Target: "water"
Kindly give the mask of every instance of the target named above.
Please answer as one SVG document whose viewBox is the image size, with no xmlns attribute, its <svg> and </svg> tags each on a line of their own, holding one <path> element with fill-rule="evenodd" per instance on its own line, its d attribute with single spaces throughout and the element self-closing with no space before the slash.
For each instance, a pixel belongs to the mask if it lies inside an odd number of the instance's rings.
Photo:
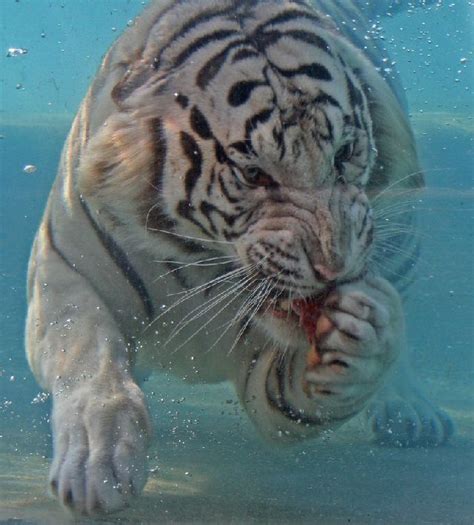
<svg viewBox="0 0 474 525">
<path fill-rule="evenodd" d="M 470 524 L 474 510 L 471 500 L 474 483 L 472 392 L 474 311 L 472 297 L 473 267 L 472 214 L 473 116 L 472 81 L 472 11 L 467 2 L 457 0 L 427 13 L 418 11 L 384 20 L 385 36 L 392 57 L 402 75 L 429 188 L 420 204 L 424 239 L 420 278 L 412 290 L 406 308 L 409 324 L 409 340 L 414 352 L 416 369 L 427 392 L 454 418 L 458 433 L 448 446 L 432 449 L 392 449 L 369 444 L 358 421 L 351 422 L 327 442 L 306 442 L 294 449 L 275 450 L 262 443 L 240 409 L 232 390 L 226 385 L 190 386 L 163 374 L 144 384 L 152 409 L 156 438 L 150 454 L 151 475 L 143 496 L 133 508 L 115 518 L 121 523 L 183 522 L 248 523 L 389 523 Z M 140 9 L 142 2 L 129 0 L 65 2 L 3 0 L 1 7 L 1 133 L 0 196 L 1 279 L 0 324 L 3 344 L 0 353 L 0 520 L 10 523 L 65 523 L 67 519 L 57 504 L 46 495 L 47 468 L 51 452 L 48 415 L 49 400 L 32 379 L 23 356 L 23 326 L 25 314 L 25 276 L 29 249 L 55 173 L 61 147 L 73 116 L 104 51 Z M 11 53 L 10 48 L 27 52 Z"/>
</svg>

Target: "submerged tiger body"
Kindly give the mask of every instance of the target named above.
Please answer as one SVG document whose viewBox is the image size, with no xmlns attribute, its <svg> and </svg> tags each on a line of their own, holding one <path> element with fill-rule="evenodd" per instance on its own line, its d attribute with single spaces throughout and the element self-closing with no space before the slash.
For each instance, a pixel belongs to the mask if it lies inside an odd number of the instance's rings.
<svg viewBox="0 0 474 525">
<path fill-rule="evenodd" d="M 402 444 L 440 444 L 451 434 L 450 419 L 424 399 L 411 382 L 405 350 L 403 313 L 399 294 L 411 283 L 418 246 L 412 232 L 416 218 L 407 211 L 384 227 L 391 214 L 423 184 L 414 143 L 396 78 L 384 79 L 379 72 L 384 56 L 369 32 L 363 9 L 350 2 L 254 1 L 171 1 L 153 3 L 107 54 L 73 124 L 30 260 L 27 348 L 30 364 L 41 385 L 53 393 L 54 460 L 51 470 L 51 488 L 64 505 L 85 513 L 118 509 L 144 486 L 146 446 L 151 432 L 145 402 L 136 377 L 157 368 L 166 368 L 191 381 L 232 381 L 249 416 L 265 436 L 284 442 L 322 434 L 366 409 L 369 425 L 378 440 Z M 316 364 L 308 362 L 308 340 L 300 325 L 298 304 L 317 298 L 320 311 L 314 334 L 322 361 Z"/>
</svg>

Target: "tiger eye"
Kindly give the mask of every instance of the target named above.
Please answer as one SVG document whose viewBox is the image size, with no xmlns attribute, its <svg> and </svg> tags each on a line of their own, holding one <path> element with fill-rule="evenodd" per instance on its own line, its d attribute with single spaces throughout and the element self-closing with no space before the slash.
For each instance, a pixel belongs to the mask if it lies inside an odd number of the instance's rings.
<svg viewBox="0 0 474 525">
<path fill-rule="evenodd" d="M 272 177 L 265 172 L 257 166 L 248 166 L 243 172 L 245 180 L 250 184 L 256 186 L 261 186 L 266 187 L 277 186 L 277 184 Z"/>
</svg>

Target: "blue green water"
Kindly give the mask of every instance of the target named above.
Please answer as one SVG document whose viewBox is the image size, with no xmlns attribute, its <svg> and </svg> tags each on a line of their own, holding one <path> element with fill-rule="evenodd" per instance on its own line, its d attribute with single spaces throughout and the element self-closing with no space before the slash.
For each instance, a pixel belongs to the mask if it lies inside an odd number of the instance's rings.
<svg viewBox="0 0 474 525">
<path fill-rule="evenodd" d="M 384 20 L 385 40 L 403 80 L 429 188 L 419 204 L 424 242 L 419 280 L 412 289 L 406 308 L 410 343 L 414 351 L 416 369 L 428 393 L 451 414 L 459 430 L 450 445 L 436 449 L 396 450 L 376 448 L 367 441 L 356 422 L 328 443 L 305 443 L 291 452 L 270 450 L 261 444 L 235 402 L 234 394 L 226 385 L 191 387 L 165 376 L 155 378 L 146 386 L 155 423 L 157 442 L 151 453 L 152 476 L 140 504 L 120 518 L 121 522 L 306 523 L 471 523 L 474 510 L 471 500 L 474 487 L 473 349 L 474 345 L 473 260 L 473 68 L 472 8 L 466 0 L 457 0 L 427 11 L 415 11 Z M 29 372 L 24 356 L 25 278 L 29 250 L 55 173 L 60 151 L 71 120 L 106 48 L 142 8 L 142 1 L 112 0 L 0 0 L 0 299 L 0 520 L 15 519 L 31 523 L 63 523 L 66 518 L 45 492 L 50 445 L 48 404 Z M 9 47 L 27 48 L 29 53 L 16 57 L 5 57 Z M 29 163 L 38 169 L 29 175 L 22 170 Z"/>
</svg>

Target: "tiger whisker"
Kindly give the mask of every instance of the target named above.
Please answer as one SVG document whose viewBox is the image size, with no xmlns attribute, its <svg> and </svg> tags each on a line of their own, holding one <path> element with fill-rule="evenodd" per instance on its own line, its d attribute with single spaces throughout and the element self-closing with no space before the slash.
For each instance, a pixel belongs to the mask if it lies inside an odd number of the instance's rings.
<svg viewBox="0 0 474 525">
<path fill-rule="evenodd" d="M 155 278 L 153 282 L 156 282 L 161 279 L 171 274 L 181 270 L 185 268 L 198 266 L 199 267 L 205 267 L 216 266 L 228 264 L 240 259 L 236 256 L 226 256 L 224 257 L 217 257 L 201 260 L 202 261 L 184 263 L 184 262 L 173 261 L 163 260 L 154 260 L 153 262 L 159 263 L 176 264 L 181 264 L 178 267 L 168 271 Z M 205 261 L 209 261 L 226 258 L 224 261 L 211 263 Z"/>
<path fill-rule="evenodd" d="M 228 280 L 237 276 L 241 273 L 248 272 L 252 270 L 256 267 L 262 262 L 266 260 L 269 256 L 267 255 L 260 260 L 256 262 L 249 265 L 245 265 L 220 275 L 213 279 L 207 282 L 186 290 L 170 294 L 167 296 L 182 295 L 186 295 L 196 290 L 214 286 L 215 281 L 219 282 L 222 280 Z"/>
<path fill-rule="evenodd" d="M 154 209 L 160 207 L 160 203 L 158 202 L 151 206 L 147 212 L 145 220 L 145 231 L 149 231 L 148 226 L 149 218 Z M 158 189 L 157 192 L 159 191 Z"/>
<path fill-rule="evenodd" d="M 393 269 L 388 267 L 386 263 L 386 259 L 376 256 L 374 253 L 368 262 L 368 267 L 373 263 L 378 271 L 379 273 L 383 273 L 388 272 L 394 276 L 402 279 L 402 280 L 407 278 L 407 275 L 401 274 Z"/>
<path fill-rule="evenodd" d="M 413 172 L 392 183 L 387 186 L 371 200 L 374 203 L 384 196 L 393 188 L 412 177 L 425 173 L 423 172 L 425 171 L 421 170 L 419 171 Z M 420 191 L 420 188 L 414 188 L 410 190 L 413 192 Z M 410 191 L 408 190 L 403 190 L 406 191 Z"/>
<path fill-rule="evenodd" d="M 244 317 L 249 307 L 255 300 L 258 290 L 259 292 L 259 287 L 255 288 L 257 289 L 252 290 L 252 292 L 244 301 L 237 312 L 236 313 L 234 317 L 230 322 L 230 326 L 234 325 Z"/>
<path fill-rule="evenodd" d="M 240 289 L 245 288 L 254 278 L 253 274 L 246 279 L 237 283 L 234 283 L 230 288 L 226 288 L 225 290 L 214 296 L 204 303 L 199 305 L 189 312 L 186 315 L 183 319 L 181 319 L 165 343 L 166 346 L 171 341 L 188 325 L 195 320 L 204 315 L 218 305 L 228 297 L 236 292 Z"/>
<path fill-rule="evenodd" d="M 177 233 L 166 230 L 154 228 L 150 228 L 147 230 L 163 233 L 181 238 L 202 242 L 210 243 L 223 244 L 235 245 L 235 242 L 222 240 L 208 239 L 192 236 Z"/>
<path fill-rule="evenodd" d="M 173 354 L 180 350 L 184 346 L 199 333 L 203 330 L 218 316 L 233 302 L 240 296 L 234 295 L 224 306 L 224 307 L 220 309 L 212 316 L 202 325 L 196 330 L 184 341 L 177 347 L 172 351 L 172 355 Z M 226 298 L 227 297 L 232 294 L 227 294 Z"/>
<path fill-rule="evenodd" d="M 242 304 L 235 316 L 233 320 L 231 320 L 231 324 L 234 324 L 244 316 L 246 309 L 249 304 L 254 298 L 258 289 L 262 283 L 269 281 L 278 277 L 282 273 L 280 272 L 275 276 L 271 276 L 273 277 L 263 279 L 259 284 Z M 273 298 L 270 300 L 274 303 L 277 299 Z M 277 296 L 279 297 L 283 291 L 282 289 Z M 262 260 L 264 260 L 269 256 L 265 256 Z"/>
<path fill-rule="evenodd" d="M 386 242 L 384 242 L 376 246 L 376 252 L 384 251 L 388 251 L 392 253 L 398 253 L 405 256 L 410 260 L 418 261 L 422 262 L 422 258 L 417 254 L 412 253 L 407 250 L 405 250 L 394 244 Z"/>
<path fill-rule="evenodd" d="M 226 273 L 210 281 L 185 291 L 186 295 L 182 296 L 170 306 L 163 311 L 148 324 L 145 328 L 145 330 L 148 329 L 162 317 L 170 312 L 182 303 L 207 289 L 211 288 L 216 285 L 220 283 L 220 282 L 229 278 L 229 275 L 237 275 L 241 273 L 245 273 L 247 270 L 247 268 L 243 267 Z M 182 292 L 178 292 L 176 295 L 184 293 Z M 175 294 L 167 294 L 169 296 Z"/>
<path fill-rule="evenodd" d="M 244 274 L 248 273 L 254 269 L 256 265 L 252 264 L 243 267 L 235 269 L 218 276 L 203 284 L 198 285 L 193 288 L 179 292 L 167 295 L 170 296 L 179 295 L 184 298 L 195 294 L 195 292 L 206 292 L 215 286 L 226 282 L 230 282 L 235 279 L 239 279 L 240 274 Z"/>
<path fill-rule="evenodd" d="M 269 279 L 262 285 L 262 289 L 257 298 L 255 305 L 250 313 L 247 320 L 238 333 L 233 344 L 227 353 L 227 355 L 230 355 L 247 329 L 248 326 L 258 312 L 270 293 L 273 288 L 276 285 Z"/>
<path fill-rule="evenodd" d="M 245 307 L 237 318 L 236 316 L 229 322 L 227 330 L 229 329 L 243 319 L 247 314 L 254 312 L 255 314 L 259 307 L 259 298 L 261 298 L 262 290 L 266 283 L 262 281 L 253 291 L 251 296 L 247 302 L 246 300 Z M 240 329 L 233 344 L 227 354 L 227 355 L 231 355 L 230 354 L 248 325 L 247 321 L 244 326 Z"/>
<path fill-rule="evenodd" d="M 181 265 L 195 265 L 197 266 L 202 264 L 200 263 L 206 263 L 210 261 L 215 261 L 233 259 L 238 259 L 240 258 L 237 256 L 226 255 L 228 256 L 218 256 L 200 260 L 196 261 L 178 261 L 166 259 L 162 260 L 153 260 L 153 262 L 158 263 L 172 264 Z"/>
<path fill-rule="evenodd" d="M 398 234 L 406 234 L 416 236 L 420 236 L 424 235 L 414 227 L 404 227 L 403 225 L 399 225 L 395 223 L 390 224 L 386 223 L 388 224 L 377 225 L 376 230 L 376 236 L 379 237 L 383 235 L 388 236 L 394 236 Z"/>
<path fill-rule="evenodd" d="M 380 239 L 391 239 L 398 236 L 402 235 L 405 237 L 409 237 L 417 239 L 422 238 L 429 238 L 428 234 L 420 232 L 414 228 L 410 229 L 406 229 L 399 227 L 394 226 L 394 227 L 387 226 L 386 228 L 377 228 L 375 236 L 376 241 Z"/>
<path fill-rule="evenodd" d="M 210 352 L 227 333 L 229 330 L 231 328 L 244 317 L 247 310 L 248 305 L 253 301 L 258 290 L 258 287 L 252 291 L 252 292 L 244 301 L 239 310 L 233 318 L 222 325 L 218 328 L 224 328 L 223 332 L 219 336 L 214 342 L 206 351 L 206 353 Z"/>
<path fill-rule="evenodd" d="M 289 344 L 287 344 L 283 349 L 279 349 L 278 354 L 278 358 L 277 356 L 278 361 L 278 365 L 281 366 L 284 360 L 289 349 Z"/>
<path fill-rule="evenodd" d="M 242 267 L 231 270 L 212 279 L 211 280 L 188 289 L 173 293 L 166 294 L 168 297 L 177 296 L 186 296 L 209 289 L 223 281 L 227 281 L 237 277 L 239 274 L 244 273 L 253 268 L 254 265 L 248 265 L 243 267 Z"/>
<path fill-rule="evenodd" d="M 393 213 L 399 213 L 411 211 L 418 211 L 419 208 L 416 207 L 415 202 L 402 202 L 404 203 L 398 202 L 400 203 L 395 203 L 379 208 L 374 209 L 374 218 L 379 218 L 389 216 Z"/>
</svg>

